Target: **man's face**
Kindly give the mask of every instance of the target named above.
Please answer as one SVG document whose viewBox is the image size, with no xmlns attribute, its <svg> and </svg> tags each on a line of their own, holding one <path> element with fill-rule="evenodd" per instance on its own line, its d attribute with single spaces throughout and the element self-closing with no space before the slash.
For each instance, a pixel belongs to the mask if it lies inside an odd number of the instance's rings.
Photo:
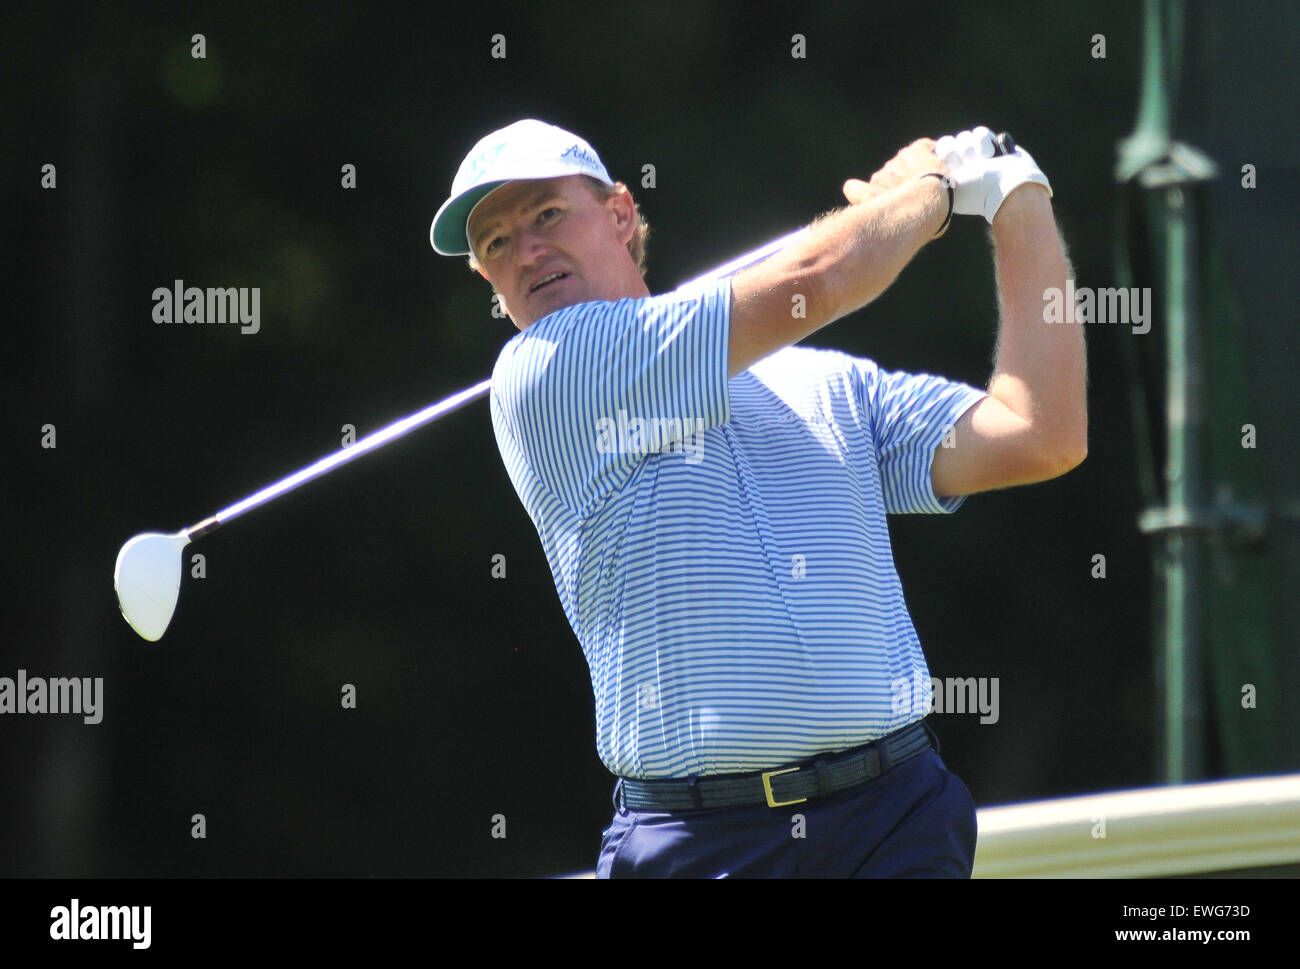
<svg viewBox="0 0 1300 969">
<path fill-rule="evenodd" d="M 519 180 L 505 184 L 486 197 L 474 210 L 468 224 L 469 237 L 480 272 L 500 295 L 515 325 L 522 331 L 546 314 L 579 302 L 642 295 L 636 288 L 643 285 L 626 247 L 635 225 L 635 209 L 626 191 L 601 203 L 577 175 L 543 180 Z"/>
</svg>

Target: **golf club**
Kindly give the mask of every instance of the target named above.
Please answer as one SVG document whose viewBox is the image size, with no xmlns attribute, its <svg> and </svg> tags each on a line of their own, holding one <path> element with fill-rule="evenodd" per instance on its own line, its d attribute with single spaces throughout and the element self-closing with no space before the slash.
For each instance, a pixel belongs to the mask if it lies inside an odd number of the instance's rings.
<svg viewBox="0 0 1300 969">
<path fill-rule="evenodd" d="M 487 394 L 492 383 L 489 378 L 370 434 L 341 451 L 329 455 L 190 526 L 175 533 L 149 532 L 138 534 L 124 544 L 115 562 L 114 581 L 119 607 L 127 623 L 146 641 L 158 641 L 168 628 L 176 607 L 183 570 L 182 551 L 190 542 L 249 511 Z M 806 227 L 787 234 L 681 284 L 677 290 L 691 289 L 742 270 L 785 248 L 807 232 Z M 995 137 L 995 153 L 1008 154 L 1016 149 L 1009 135 L 1003 133 Z"/>
</svg>

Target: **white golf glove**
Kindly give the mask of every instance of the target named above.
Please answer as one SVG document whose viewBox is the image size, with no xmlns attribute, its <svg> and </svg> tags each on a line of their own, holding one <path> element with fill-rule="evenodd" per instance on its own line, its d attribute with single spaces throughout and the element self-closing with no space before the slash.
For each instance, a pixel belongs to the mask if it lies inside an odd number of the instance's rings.
<svg viewBox="0 0 1300 969">
<path fill-rule="evenodd" d="M 953 213 L 967 215 L 982 215 L 990 225 L 1006 197 L 1017 187 L 1027 182 L 1042 184 L 1052 196 L 1050 183 L 1028 152 L 1018 146 L 1009 154 L 997 154 L 993 133 L 985 125 L 939 138 L 933 152 L 948 166 L 954 192 Z"/>
</svg>

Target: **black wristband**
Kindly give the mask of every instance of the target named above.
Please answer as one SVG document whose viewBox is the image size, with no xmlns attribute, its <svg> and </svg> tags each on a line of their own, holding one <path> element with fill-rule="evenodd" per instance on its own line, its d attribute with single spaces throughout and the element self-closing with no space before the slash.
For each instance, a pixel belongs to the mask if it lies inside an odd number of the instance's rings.
<svg viewBox="0 0 1300 969">
<path fill-rule="evenodd" d="M 951 177 L 941 172 L 928 172 L 918 177 L 928 177 L 932 176 L 940 179 L 942 183 L 948 190 L 948 204 L 949 206 L 947 215 L 939 230 L 935 234 L 936 237 L 943 234 L 950 222 L 953 214 L 955 203 L 955 190 Z"/>
</svg>

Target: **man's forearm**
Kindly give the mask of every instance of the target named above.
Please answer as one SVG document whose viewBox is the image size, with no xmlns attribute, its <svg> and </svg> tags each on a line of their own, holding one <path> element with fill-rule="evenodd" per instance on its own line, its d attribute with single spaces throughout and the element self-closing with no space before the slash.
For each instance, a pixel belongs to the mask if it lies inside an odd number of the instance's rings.
<svg viewBox="0 0 1300 969">
<path fill-rule="evenodd" d="M 840 209 L 814 222 L 806 236 L 780 253 L 734 277 L 729 372 L 734 375 L 781 347 L 792 345 L 822 327 L 871 302 L 885 290 L 940 227 L 947 213 L 947 196 L 938 178 L 920 178 L 874 198 Z M 802 303 L 803 313 L 793 312 Z"/>
<path fill-rule="evenodd" d="M 887 289 L 924 245 L 934 238 L 947 213 L 946 193 L 937 178 L 919 178 L 882 196 L 878 203 L 869 202 L 847 207 L 814 224 L 809 243 L 816 248 L 823 306 L 830 322 L 849 314 L 871 302 Z"/>
<path fill-rule="evenodd" d="M 1072 274 L 1046 190 L 1035 184 L 1027 184 L 1013 191 L 1002 204 L 992 226 L 1000 317 L 996 362 L 988 392 L 1037 429 L 1044 447 L 1077 464 L 1087 452 L 1086 358 L 1082 327 L 1073 323 L 1045 323 L 1045 292 L 1052 287 L 1064 292 L 1066 278 Z"/>
</svg>

